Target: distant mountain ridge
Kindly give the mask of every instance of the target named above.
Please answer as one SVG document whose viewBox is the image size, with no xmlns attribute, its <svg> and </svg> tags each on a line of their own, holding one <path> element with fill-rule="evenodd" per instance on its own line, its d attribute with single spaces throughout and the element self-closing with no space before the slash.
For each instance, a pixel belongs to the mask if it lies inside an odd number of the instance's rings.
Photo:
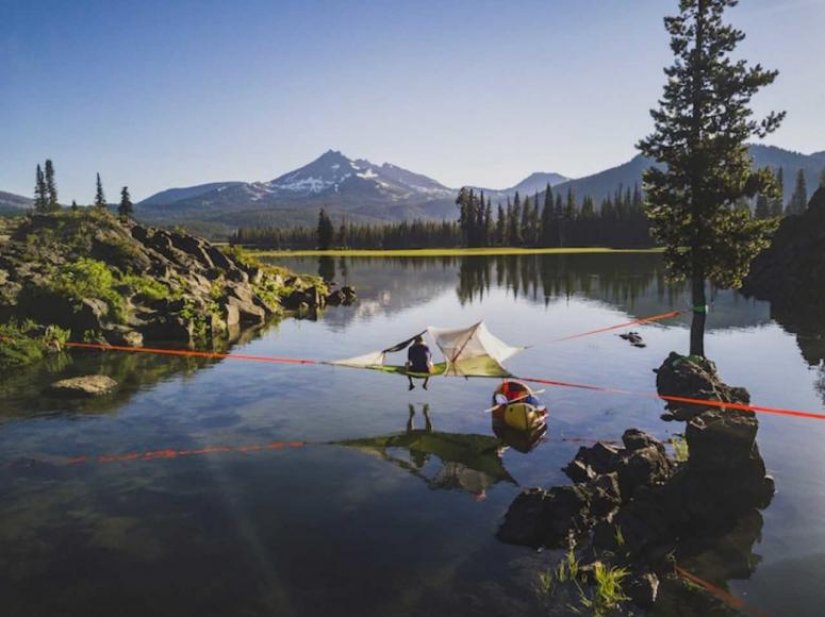
<svg viewBox="0 0 825 617">
<path fill-rule="evenodd" d="M 139 219 L 162 225 L 183 225 L 206 235 L 223 235 L 241 226 L 278 226 L 315 225 L 319 208 L 324 207 L 337 223 L 343 219 L 355 223 L 376 223 L 415 219 L 455 219 L 458 212 L 454 202 L 459 189 L 445 186 L 433 179 L 389 163 L 378 165 L 364 159 L 350 159 L 339 151 L 329 150 L 307 165 L 263 182 L 217 182 L 162 191 L 136 204 L 136 215 Z M 570 179 L 553 172 L 535 172 L 508 189 L 473 188 L 482 192 L 496 205 L 519 192 L 523 198 L 538 193 L 541 201 L 548 183 L 554 192 L 564 194 L 571 188 L 580 202 L 588 194 L 598 203 L 606 197 L 641 184 L 642 172 L 655 163 L 638 154 L 625 163 L 585 177 Z M 793 191 L 797 172 L 803 169 L 809 196 L 816 188 L 825 163 L 825 150 L 808 155 L 772 146 L 756 144 L 748 147 L 756 167 L 784 168 L 784 202 L 788 201 Z M 17 213 L 32 205 L 32 199 L 0 192 L 0 213 Z"/>
<path fill-rule="evenodd" d="M 0 214 L 4 213 L 9 214 L 17 214 L 26 209 L 33 207 L 33 199 L 6 192 L 0 191 Z"/>
<path fill-rule="evenodd" d="M 825 151 L 807 155 L 773 146 L 750 144 L 748 148 L 756 168 L 769 167 L 775 172 L 784 168 L 784 181 L 783 200 L 786 204 L 793 193 L 796 175 L 799 169 L 803 170 L 809 196 L 819 184 L 819 178 L 825 166 Z M 595 174 L 561 183 L 552 187 L 554 193 L 560 192 L 566 194 L 568 189 L 572 189 L 580 200 L 586 195 L 593 197 L 597 204 L 606 197 L 612 196 L 621 188 L 625 190 L 642 184 L 642 173 L 650 167 L 656 165 L 655 161 L 646 158 L 641 155 L 636 155 L 630 161 Z"/>
<path fill-rule="evenodd" d="M 534 172 L 517 184 L 507 189 L 493 189 L 473 186 L 469 188 L 484 192 L 485 200 L 489 198 L 492 202 L 503 201 L 514 196 L 517 191 L 522 197 L 545 191 L 548 184 L 552 187 L 571 179 L 555 172 Z"/>
<path fill-rule="evenodd" d="M 307 165 L 268 181 L 212 183 L 163 191 L 137 203 L 136 214 L 141 219 L 160 224 L 181 224 L 198 227 L 203 231 L 232 230 L 239 226 L 316 224 L 318 208 L 324 207 L 333 217 L 361 223 L 375 223 L 416 218 L 431 219 L 454 219 L 457 212 L 455 202 L 459 189 L 448 187 L 429 177 L 389 163 L 378 165 L 364 159 L 350 159 L 339 151 L 329 150 Z M 567 178 L 555 173 L 536 172 L 515 186 L 504 190 L 484 189 L 485 196 L 497 201 L 515 193 L 533 194 Z"/>
</svg>

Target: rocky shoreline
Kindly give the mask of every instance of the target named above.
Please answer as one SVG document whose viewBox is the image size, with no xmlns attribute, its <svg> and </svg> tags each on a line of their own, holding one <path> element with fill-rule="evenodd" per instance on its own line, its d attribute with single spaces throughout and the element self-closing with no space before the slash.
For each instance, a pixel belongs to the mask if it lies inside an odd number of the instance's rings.
<svg viewBox="0 0 825 617">
<path fill-rule="evenodd" d="M 694 548 L 722 536 L 769 504 L 774 493 L 774 480 L 768 476 L 756 442 L 758 421 L 752 412 L 693 405 L 668 405 L 667 419 L 686 421 L 685 438 L 688 453 L 678 459 L 667 455 L 664 443 L 637 429 L 629 429 L 622 435 L 623 448 L 600 442 L 591 447 L 582 447 L 564 471 L 575 484 L 544 489 L 535 487 L 522 492 L 511 505 L 497 534 L 500 541 L 537 548 L 565 549 L 576 555 L 584 582 L 597 564 L 607 564 L 626 573 L 624 600 L 646 609 L 656 603 L 660 579 L 675 576 L 677 562 L 690 557 Z M 749 402 L 749 395 L 743 388 L 731 388 L 719 380 L 713 363 L 703 358 L 687 357 L 672 353 L 657 371 L 657 387 L 660 395 L 689 396 L 728 402 Z"/>
<path fill-rule="evenodd" d="M 327 305 L 350 304 L 356 296 L 349 286 L 331 292 L 330 284 L 317 277 L 295 275 L 283 269 L 258 263 L 237 250 L 221 248 L 185 232 L 154 228 L 98 211 L 81 211 L 31 215 L 7 224 L 0 245 L 0 324 L 27 323 L 25 334 L 33 338 L 42 337 L 48 325 L 70 331 L 66 336 L 72 341 L 96 341 L 119 345 L 141 346 L 146 342 L 174 342 L 192 346 L 220 348 L 235 340 L 243 329 L 260 327 L 272 319 L 291 314 L 301 317 L 313 317 Z"/>
</svg>

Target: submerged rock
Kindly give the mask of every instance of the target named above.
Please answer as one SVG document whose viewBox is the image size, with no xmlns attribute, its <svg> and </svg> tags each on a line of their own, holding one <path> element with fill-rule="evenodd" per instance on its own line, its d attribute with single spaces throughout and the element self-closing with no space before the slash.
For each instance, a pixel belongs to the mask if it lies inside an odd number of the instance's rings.
<svg viewBox="0 0 825 617">
<path fill-rule="evenodd" d="M 101 396 L 108 394 L 115 390 L 118 384 L 115 380 L 107 376 L 101 375 L 89 375 L 60 380 L 51 384 L 48 389 L 49 395 L 61 398 L 87 398 Z"/>
</svg>

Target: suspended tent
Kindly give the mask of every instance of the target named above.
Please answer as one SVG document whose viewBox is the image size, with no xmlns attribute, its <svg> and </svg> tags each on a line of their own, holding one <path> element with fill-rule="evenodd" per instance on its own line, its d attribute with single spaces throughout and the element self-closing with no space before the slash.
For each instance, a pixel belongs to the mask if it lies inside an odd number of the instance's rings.
<svg viewBox="0 0 825 617">
<path fill-rule="evenodd" d="M 501 364 L 517 352 L 522 351 L 524 347 L 510 346 L 493 335 L 482 321 L 469 327 L 457 329 L 430 327 L 397 344 L 382 350 L 332 362 L 329 364 L 371 369 L 404 374 L 408 373 L 403 361 L 399 364 L 386 364 L 386 355 L 405 350 L 420 336 L 429 335 L 443 355 L 443 361 L 436 363 L 431 375 L 444 375 L 472 377 L 506 377 L 511 375 Z"/>
</svg>

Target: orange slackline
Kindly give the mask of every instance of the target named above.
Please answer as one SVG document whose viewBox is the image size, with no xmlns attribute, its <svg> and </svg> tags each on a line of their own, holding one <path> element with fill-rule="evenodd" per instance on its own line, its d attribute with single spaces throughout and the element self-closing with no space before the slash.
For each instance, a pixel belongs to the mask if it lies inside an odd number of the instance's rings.
<svg viewBox="0 0 825 617">
<path fill-rule="evenodd" d="M 120 351 L 140 353 L 150 353 L 181 356 L 220 359 L 230 359 L 282 364 L 307 364 L 312 365 L 321 363 L 315 360 L 292 358 L 216 352 L 208 352 L 178 349 L 139 347 L 120 346 L 107 344 L 91 343 L 69 342 L 64 345 L 68 347 Z"/>
<path fill-rule="evenodd" d="M 689 572 L 676 565 L 675 570 L 677 574 L 686 580 L 704 589 L 730 606 L 739 610 L 747 612 L 757 617 L 767 617 L 767 613 L 750 608 L 746 603 L 729 592 Z"/>
<path fill-rule="evenodd" d="M 732 403 L 715 400 L 667 395 L 661 395 L 651 392 L 640 392 L 617 388 L 537 378 L 518 377 L 523 381 L 556 386 L 590 390 L 600 392 L 623 394 L 627 395 L 665 400 L 671 402 L 686 403 L 709 407 L 715 407 L 725 409 L 733 409 L 758 413 L 764 413 L 820 420 L 825 420 L 825 414 L 813 412 L 738 403 Z"/>
<path fill-rule="evenodd" d="M 810 419 L 825 420 L 825 414 L 807 411 L 736 403 L 730 403 L 713 400 L 659 394 L 651 392 L 637 392 L 619 388 L 527 377 L 519 379 L 524 381 L 564 387 L 658 399 L 672 402 L 693 404 L 701 406 L 748 411 L 756 413 L 765 413 Z M 279 364 L 318 365 L 326 362 L 309 359 L 198 351 L 180 349 L 133 347 L 94 343 L 68 342 L 67 347 L 169 355 L 221 359 L 229 359 Z M 557 340 L 565 340 L 620 328 L 637 323 L 644 323 L 673 317 L 686 311 L 682 310 L 650 316 L 615 326 L 588 332 Z"/>
<path fill-rule="evenodd" d="M 589 331 L 557 339 L 552 342 L 560 342 L 590 335 L 614 330 L 638 324 L 642 324 L 672 318 L 687 312 L 686 310 L 678 310 L 645 317 L 620 324 Z"/>
<path fill-rule="evenodd" d="M 263 444 L 254 444 L 243 446 L 210 446 L 194 449 L 163 449 L 122 454 L 90 456 L 78 456 L 70 458 L 64 463 L 67 465 L 77 465 L 89 463 L 108 463 L 157 460 L 199 455 L 226 453 L 246 453 L 270 450 L 278 450 L 303 447 L 307 443 L 300 441 L 276 441 Z"/>
</svg>

